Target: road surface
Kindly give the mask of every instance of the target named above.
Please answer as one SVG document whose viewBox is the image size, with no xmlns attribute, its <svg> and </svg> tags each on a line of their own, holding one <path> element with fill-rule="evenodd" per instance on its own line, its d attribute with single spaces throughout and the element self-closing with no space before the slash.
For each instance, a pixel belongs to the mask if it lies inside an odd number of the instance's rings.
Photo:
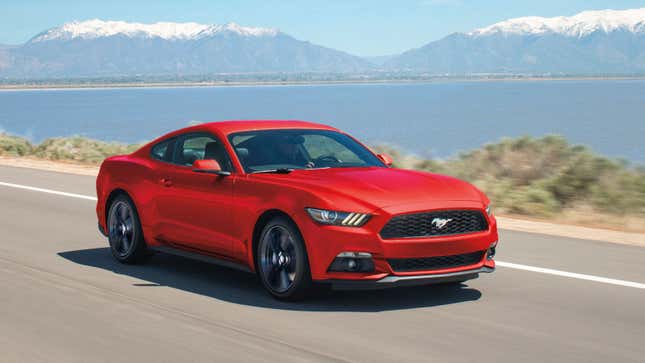
<svg viewBox="0 0 645 363">
<path fill-rule="evenodd" d="M 93 177 L 0 166 L 0 349 L 3 362 L 51 361 L 56 362 L 124 361 L 143 362 L 214 361 L 252 361 L 474 362 L 645 362 L 645 248 L 516 232 L 502 231 L 497 259 L 503 262 L 494 274 L 484 275 L 457 288 L 423 287 L 367 292 L 343 292 L 296 304 L 276 302 L 267 295 L 253 275 L 172 256 L 155 255 L 146 266 L 123 266 L 111 259 L 106 240 L 97 232 L 93 200 L 78 197 L 95 195 Z M 16 187 L 25 186 L 72 193 L 68 195 Z"/>
</svg>

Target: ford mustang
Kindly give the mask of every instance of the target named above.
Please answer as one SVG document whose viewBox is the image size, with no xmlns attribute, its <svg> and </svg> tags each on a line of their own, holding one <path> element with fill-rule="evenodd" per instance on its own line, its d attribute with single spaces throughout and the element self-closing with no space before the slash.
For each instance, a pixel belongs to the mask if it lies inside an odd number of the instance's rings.
<svg viewBox="0 0 645 363">
<path fill-rule="evenodd" d="M 153 141 L 128 155 L 110 157 L 102 163 L 97 180 L 97 212 L 99 229 L 108 239 L 113 256 L 122 263 L 142 262 L 155 251 L 204 260 L 256 273 L 269 293 L 279 299 L 292 300 L 304 297 L 313 287 L 325 284 L 335 289 L 365 289 L 437 283 L 460 283 L 495 269 L 494 256 L 498 238 L 496 222 L 487 197 L 472 185 L 451 177 L 424 172 L 393 168 L 391 158 L 383 154 L 376 154 L 346 133 L 329 126 L 301 121 L 228 121 L 202 124 L 172 132 Z"/>
</svg>

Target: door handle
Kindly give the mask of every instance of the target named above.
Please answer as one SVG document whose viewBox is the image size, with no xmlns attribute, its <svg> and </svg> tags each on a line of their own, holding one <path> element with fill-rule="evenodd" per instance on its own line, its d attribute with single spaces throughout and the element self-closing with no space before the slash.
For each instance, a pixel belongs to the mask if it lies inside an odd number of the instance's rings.
<svg viewBox="0 0 645 363">
<path fill-rule="evenodd" d="M 171 187 L 172 185 L 173 184 L 171 179 L 169 178 L 161 178 L 160 181 L 161 185 L 162 184 L 166 187 Z"/>
</svg>

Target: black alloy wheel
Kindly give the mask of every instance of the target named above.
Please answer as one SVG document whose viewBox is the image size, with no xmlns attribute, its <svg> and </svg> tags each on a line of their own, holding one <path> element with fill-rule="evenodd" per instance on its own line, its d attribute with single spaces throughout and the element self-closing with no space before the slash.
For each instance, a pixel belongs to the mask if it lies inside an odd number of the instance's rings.
<svg viewBox="0 0 645 363">
<path fill-rule="evenodd" d="M 270 294 L 279 299 L 286 300 L 297 300 L 303 298 L 310 292 L 312 285 L 310 270 L 304 242 L 298 230 L 291 221 L 283 217 L 277 217 L 270 221 L 264 228 L 258 244 L 256 258 L 259 276 L 263 284 Z"/>
<path fill-rule="evenodd" d="M 108 236 L 109 242 L 113 256 L 120 262 L 125 263 L 135 263 L 140 262 L 149 255 L 144 241 L 138 214 L 131 199 L 124 195 L 120 195 L 114 199 L 110 206 L 107 222 L 108 228 Z"/>
</svg>

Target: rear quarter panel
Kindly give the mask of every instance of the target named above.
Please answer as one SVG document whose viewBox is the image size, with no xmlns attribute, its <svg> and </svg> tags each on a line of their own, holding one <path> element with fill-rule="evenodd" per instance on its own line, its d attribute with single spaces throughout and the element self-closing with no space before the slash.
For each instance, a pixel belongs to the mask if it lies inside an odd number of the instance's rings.
<svg viewBox="0 0 645 363">
<path fill-rule="evenodd" d="M 97 193 L 97 206 L 96 210 L 99 224 L 106 230 L 107 214 L 109 206 L 107 204 L 111 193 L 120 190 L 126 192 L 135 204 L 143 228 L 144 236 L 150 236 L 149 230 L 154 217 L 152 214 L 154 210 L 151 206 L 154 198 L 155 188 L 152 161 L 132 155 L 118 156 L 107 158 L 102 164 L 96 181 Z M 153 242 L 146 238 L 147 243 Z"/>
</svg>

